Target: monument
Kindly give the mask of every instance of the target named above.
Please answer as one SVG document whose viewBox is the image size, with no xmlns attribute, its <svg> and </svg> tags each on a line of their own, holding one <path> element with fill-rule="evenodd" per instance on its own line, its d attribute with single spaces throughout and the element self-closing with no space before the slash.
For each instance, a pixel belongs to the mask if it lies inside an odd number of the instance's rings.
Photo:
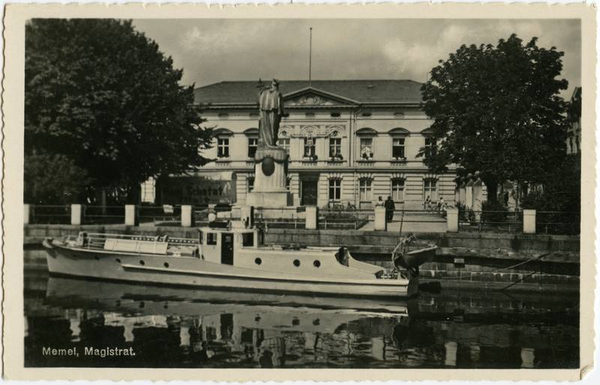
<svg viewBox="0 0 600 385">
<path fill-rule="evenodd" d="M 291 205 L 291 195 L 286 188 L 287 180 L 288 154 L 286 150 L 277 146 L 277 138 L 281 120 L 284 113 L 282 95 L 279 89 L 279 82 L 274 78 L 269 88 L 263 88 L 259 82 L 259 132 L 258 147 L 254 157 L 255 165 L 255 178 L 253 191 L 248 193 L 246 204 L 250 206 L 261 207 L 285 207 Z"/>
</svg>

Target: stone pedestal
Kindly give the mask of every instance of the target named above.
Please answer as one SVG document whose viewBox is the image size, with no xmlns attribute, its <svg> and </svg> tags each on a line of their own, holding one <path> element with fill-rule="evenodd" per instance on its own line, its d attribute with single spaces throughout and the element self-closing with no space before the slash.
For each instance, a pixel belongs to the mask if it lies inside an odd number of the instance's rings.
<svg viewBox="0 0 600 385">
<path fill-rule="evenodd" d="M 466 185 L 466 195 L 465 204 L 467 208 L 473 208 L 473 187 L 472 185 L 468 185 L 467 187 Z"/>
<path fill-rule="evenodd" d="M 446 210 L 447 220 L 447 232 L 450 232 L 455 233 L 459 231 L 459 212 L 457 208 L 449 208 Z"/>
<path fill-rule="evenodd" d="M 385 207 L 381 206 L 376 206 L 374 211 L 375 215 L 374 230 L 379 231 L 387 231 L 386 211 Z"/>
<path fill-rule="evenodd" d="M 318 208 L 315 206 L 307 206 L 306 209 L 306 223 L 305 228 L 308 229 L 318 229 Z"/>
<path fill-rule="evenodd" d="M 194 223 L 194 213 L 193 206 L 189 205 L 182 205 L 181 208 L 181 226 L 184 227 L 193 227 Z"/>
<path fill-rule="evenodd" d="M 72 204 L 71 207 L 71 224 L 74 225 L 81 225 L 83 221 L 83 208 L 81 204 Z"/>
<path fill-rule="evenodd" d="M 132 226 L 136 226 L 137 224 L 136 212 L 135 205 L 126 205 L 125 208 L 125 225 Z"/>
<path fill-rule="evenodd" d="M 31 209 L 30 211 L 31 206 L 28 204 L 24 204 L 24 214 L 23 223 L 25 224 L 29 224 L 31 219 Z"/>
<path fill-rule="evenodd" d="M 292 205 L 292 197 L 286 188 L 287 178 L 287 152 L 282 148 L 277 147 L 259 148 L 255 155 L 255 173 L 254 190 L 248 194 L 245 205 L 259 207 L 286 207 Z"/>
<path fill-rule="evenodd" d="M 524 210 L 523 211 L 523 232 L 526 234 L 536 234 L 536 210 L 526 209 Z"/>
</svg>

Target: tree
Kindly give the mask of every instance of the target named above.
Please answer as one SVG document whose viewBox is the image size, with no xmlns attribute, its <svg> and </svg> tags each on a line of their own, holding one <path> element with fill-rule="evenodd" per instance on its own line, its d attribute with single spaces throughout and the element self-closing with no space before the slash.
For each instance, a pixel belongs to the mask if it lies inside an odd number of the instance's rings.
<svg viewBox="0 0 600 385">
<path fill-rule="evenodd" d="M 430 79 L 422 88 L 424 111 L 434 121 L 430 132 L 437 146 L 421 148 L 420 154 L 425 157 L 425 162 L 433 172 L 447 171 L 448 164 L 455 164 L 469 172 L 480 171 L 482 179 L 487 186 L 489 199 L 496 201 L 498 183 L 506 181 L 541 183 L 548 171 L 561 163 L 565 156 L 566 120 L 566 103 L 558 94 L 569 86 L 566 80 L 558 78 L 561 72 L 563 52 L 557 51 L 555 47 L 548 49 L 537 47 L 537 37 L 525 45 L 514 33 L 506 40 L 500 40 L 497 45 L 463 45 L 446 60 L 440 60 L 439 65 L 432 69 Z"/>
<path fill-rule="evenodd" d="M 25 100 L 25 152 L 30 155 L 39 152 L 62 155 L 71 161 L 74 167 L 84 170 L 89 178 L 90 188 L 127 191 L 128 201 L 135 201 L 139 185 L 150 177 L 186 172 L 207 163 L 199 151 L 210 146 L 211 131 L 200 127 L 202 121 L 193 107 L 193 86 L 180 86 L 182 70 L 174 69 L 172 59 L 163 55 L 156 43 L 133 29 L 132 22 L 106 19 L 34 19 L 26 25 Z"/>
<path fill-rule="evenodd" d="M 35 152 L 26 155 L 25 159 L 24 174 L 24 196 L 25 202 L 36 204 L 69 204 L 74 202 L 81 201 L 81 196 L 90 181 L 86 171 L 75 165 L 74 162 L 63 154 L 52 154 Z"/>
</svg>

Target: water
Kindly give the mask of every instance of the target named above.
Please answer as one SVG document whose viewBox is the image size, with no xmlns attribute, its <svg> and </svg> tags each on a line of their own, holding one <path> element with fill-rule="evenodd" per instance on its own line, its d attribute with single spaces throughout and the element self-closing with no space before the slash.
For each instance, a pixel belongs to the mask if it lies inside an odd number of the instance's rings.
<svg viewBox="0 0 600 385">
<path fill-rule="evenodd" d="M 339 309 L 337 299 L 309 300 L 302 306 L 293 297 L 156 287 L 49 277 L 43 266 L 43 251 L 26 249 L 25 294 L 25 366 L 96 367 L 217 368 L 225 367 L 240 368 L 279 367 L 292 368 L 577 368 L 579 364 L 579 312 L 578 293 L 563 296 L 545 293 L 520 294 L 477 291 L 443 291 L 439 294 L 423 293 L 407 302 L 359 304 L 366 310 Z M 44 348 L 72 349 L 73 356 L 44 354 Z M 120 349 L 120 356 L 99 356 L 107 349 Z"/>
</svg>

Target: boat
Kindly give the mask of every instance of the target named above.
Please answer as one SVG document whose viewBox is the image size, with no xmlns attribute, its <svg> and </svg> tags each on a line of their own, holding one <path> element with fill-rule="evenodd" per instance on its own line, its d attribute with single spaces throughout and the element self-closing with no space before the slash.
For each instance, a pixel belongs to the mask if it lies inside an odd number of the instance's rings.
<svg viewBox="0 0 600 385">
<path fill-rule="evenodd" d="M 243 224 L 234 226 L 200 227 L 197 238 L 173 238 L 166 236 L 154 236 L 81 232 L 76 236 L 67 236 L 60 239 L 46 238 L 43 243 L 47 250 L 48 269 L 51 274 L 148 284 L 198 287 L 226 290 L 317 296 L 406 298 L 416 295 L 418 290 L 418 269 L 399 269 L 387 270 L 382 267 L 356 260 L 345 247 L 333 248 L 285 248 L 281 246 L 264 244 L 264 234 L 259 228 L 246 228 Z"/>
</svg>

